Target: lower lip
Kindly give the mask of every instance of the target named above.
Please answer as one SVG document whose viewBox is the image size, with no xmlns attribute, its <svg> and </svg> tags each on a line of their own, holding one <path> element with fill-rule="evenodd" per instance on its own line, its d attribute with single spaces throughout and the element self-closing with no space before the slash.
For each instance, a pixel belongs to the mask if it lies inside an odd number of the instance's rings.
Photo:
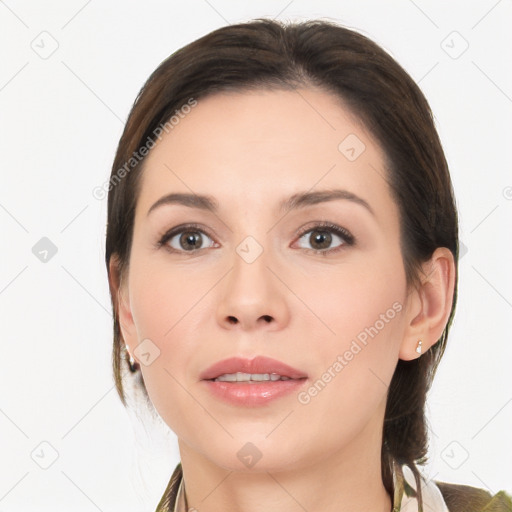
<svg viewBox="0 0 512 512">
<path fill-rule="evenodd" d="M 237 406 L 259 406 L 264 405 L 276 399 L 297 391 L 302 387 L 308 379 L 304 378 L 302 379 L 294 379 L 274 381 L 252 382 L 237 382 L 215 381 L 205 380 L 207 388 L 217 397 Z"/>
</svg>

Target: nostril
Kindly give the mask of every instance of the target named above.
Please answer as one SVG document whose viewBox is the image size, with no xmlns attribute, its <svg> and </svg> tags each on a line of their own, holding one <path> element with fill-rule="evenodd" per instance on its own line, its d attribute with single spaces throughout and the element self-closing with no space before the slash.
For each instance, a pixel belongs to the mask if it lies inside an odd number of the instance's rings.
<svg viewBox="0 0 512 512">
<path fill-rule="evenodd" d="M 263 317 L 264 319 L 267 323 L 271 322 L 272 318 L 272 317 L 268 315 L 264 315 Z"/>
<path fill-rule="evenodd" d="M 235 317 L 231 316 L 229 316 L 228 319 L 231 324 L 236 324 L 238 321 Z"/>
</svg>

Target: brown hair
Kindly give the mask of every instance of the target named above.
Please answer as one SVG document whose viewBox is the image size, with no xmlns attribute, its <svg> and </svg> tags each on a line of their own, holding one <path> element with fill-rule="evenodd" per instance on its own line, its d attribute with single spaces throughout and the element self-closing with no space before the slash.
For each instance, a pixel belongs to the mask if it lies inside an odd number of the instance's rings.
<svg viewBox="0 0 512 512">
<path fill-rule="evenodd" d="M 453 253 L 457 271 L 458 251 L 458 219 L 448 167 L 428 103 L 420 89 L 403 68 L 384 50 L 365 36 L 329 21 L 314 20 L 285 24 L 267 19 L 259 19 L 220 28 L 176 51 L 160 64 L 145 83 L 132 108 L 119 144 L 113 165 L 108 196 L 108 221 L 106 239 L 106 264 L 110 279 L 109 264 L 112 255 L 117 259 L 121 277 L 129 264 L 135 208 L 143 165 L 137 161 L 121 180 L 113 181 L 126 163 L 177 110 L 192 98 L 197 100 L 218 91 L 238 91 L 261 88 L 292 90 L 297 87 L 318 87 L 337 96 L 365 126 L 383 148 L 389 175 L 387 179 L 400 211 L 401 247 L 408 286 L 416 284 L 420 278 L 420 264 L 429 259 L 436 248 L 445 246 Z M 444 349 L 455 310 L 458 272 L 456 272 L 454 296 L 449 319 L 441 337 L 434 346 L 420 357 L 411 361 L 399 360 L 389 388 L 383 429 L 382 476 L 389 493 L 392 488 L 392 460 L 409 464 L 419 478 L 413 464 L 425 462 L 428 437 L 424 411 L 426 396 Z M 121 338 L 115 297 L 112 293 L 114 316 L 113 370 L 118 394 L 126 407 L 122 373 Z M 143 380 L 139 377 L 146 396 Z"/>
</svg>

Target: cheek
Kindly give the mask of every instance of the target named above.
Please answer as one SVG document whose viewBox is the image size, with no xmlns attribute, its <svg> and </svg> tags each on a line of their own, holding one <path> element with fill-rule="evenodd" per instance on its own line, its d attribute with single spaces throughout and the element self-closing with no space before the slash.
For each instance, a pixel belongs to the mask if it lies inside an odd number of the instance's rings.
<svg viewBox="0 0 512 512">
<path fill-rule="evenodd" d="M 133 280 L 129 283 L 132 291 L 131 297 L 132 313 L 140 338 L 151 338 L 162 350 L 186 324 L 190 322 L 190 316 L 196 316 L 201 309 L 201 301 L 214 282 L 203 271 L 200 276 L 194 276 L 194 271 L 180 266 L 159 261 L 155 259 L 151 264 L 134 262 L 132 269 Z"/>
<path fill-rule="evenodd" d="M 144 349 L 141 353 L 148 353 L 149 364 L 144 364 L 144 358 L 137 354 L 141 360 L 141 370 L 145 386 L 156 409 L 174 431 L 187 431 L 187 412 L 195 410 L 197 404 L 186 390 L 190 379 L 196 378 L 191 372 L 198 354 L 194 341 L 204 336 L 204 332 L 195 333 L 211 316 L 211 310 L 206 312 L 205 307 L 208 303 L 207 293 L 218 279 L 217 275 L 209 276 L 202 272 L 201 277 L 195 276 L 193 270 L 154 261 L 149 265 L 134 252 L 132 255 L 130 289 L 130 304 L 139 342 Z M 203 411 L 198 409 L 197 414 Z"/>
<path fill-rule="evenodd" d="M 300 404 L 297 417 L 310 423 L 311 430 L 323 432 L 321 442 L 325 448 L 354 439 L 367 423 L 371 421 L 379 407 L 383 406 L 391 379 L 398 360 L 398 353 L 403 330 L 402 284 L 399 278 L 390 283 L 366 272 L 359 275 L 341 276 L 338 282 L 331 276 L 329 287 L 321 287 L 322 294 L 312 296 L 311 309 L 316 308 L 315 312 L 335 334 L 330 333 L 313 316 L 309 322 L 309 328 L 314 321 L 324 334 L 315 344 L 314 351 L 315 366 L 318 370 L 311 380 L 311 386 L 297 398 Z"/>
<path fill-rule="evenodd" d="M 307 277 L 295 282 L 294 291 L 303 301 L 312 314 L 305 315 L 305 322 L 309 322 L 309 333 L 318 332 L 318 341 L 323 340 L 323 345 L 330 346 L 336 345 L 341 348 L 357 337 L 362 343 L 374 333 L 376 328 L 381 338 L 392 339 L 399 343 L 398 335 L 400 331 L 405 287 L 405 277 L 399 257 L 395 258 L 383 258 L 361 259 L 357 265 L 342 266 L 310 272 Z"/>
<path fill-rule="evenodd" d="M 404 304 L 405 277 L 399 256 L 395 258 L 373 258 L 371 262 L 361 262 L 361 266 L 351 266 L 349 272 L 341 268 L 336 272 L 330 272 L 327 277 L 319 274 L 304 281 L 296 294 L 308 298 L 307 305 L 316 315 L 308 315 L 301 328 L 302 332 L 318 333 L 310 338 L 310 348 L 317 363 L 318 372 L 314 377 L 321 380 L 319 387 L 328 382 L 329 392 L 322 392 L 325 407 L 331 402 L 341 408 L 365 407 L 369 410 L 381 399 L 391 379 L 397 361 L 404 330 Z"/>
</svg>

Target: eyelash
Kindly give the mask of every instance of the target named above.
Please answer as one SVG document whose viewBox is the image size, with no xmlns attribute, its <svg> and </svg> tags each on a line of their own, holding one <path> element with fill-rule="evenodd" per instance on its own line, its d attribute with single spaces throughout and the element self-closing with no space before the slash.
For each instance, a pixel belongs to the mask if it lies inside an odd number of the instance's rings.
<svg viewBox="0 0 512 512">
<path fill-rule="evenodd" d="M 330 254 L 336 253 L 348 246 L 353 246 L 355 243 L 355 237 L 346 229 L 326 221 L 323 222 L 320 222 L 301 230 L 297 235 L 299 239 L 303 237 L 306 234 L 313 231 L 323 231 L 333 233 L 341 238 L 344 241 L 341 245 L 332 249 L 325 250 L 309 249 L 303 249 L 307 251 L 327 257 Z"/>
<path fill-rule="evenodd" d="M 355 245 L 355 237 L 346 229 L 329 222 L 320 222 L 316 224 L 300 230 L 296 235 L 300 239 L 306 234 L 313 231 L 323 231 L 333 233 L 341 238 L 343 242 L 341 245 L 332 249 L 323 250 L 311 249 L 304 249 L 305 251 L 324 256 L 343 250 L 347 246 L 351 246 Z M 203 228 L 196 224 L 192 223 L 178 226 L 166 232 L 156 244 L 157 248 L 165 247 L 169 252 L 174 253 L 195 254 L 203 249 L 198 249 L 190 251 L 177 250 L 166 245 L 168 241 L 177 235 L 187 231 L 196 232 L 196 231 L 206 235 L 213 240 L 213 237 Z"/>
</svg>

